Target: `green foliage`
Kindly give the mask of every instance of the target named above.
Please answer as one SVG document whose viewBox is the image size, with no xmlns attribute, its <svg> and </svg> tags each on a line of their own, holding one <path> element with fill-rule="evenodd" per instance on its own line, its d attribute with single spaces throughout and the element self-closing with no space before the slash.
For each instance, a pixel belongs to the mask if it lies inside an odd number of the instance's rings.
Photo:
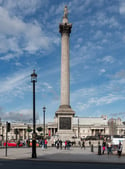
<svg viewBox="0 0 125 169">
<path fill-rule="evenodd" d="M 40 132 L 42 131 L 42 127 L 37 127 L 37 131 Z"/>
<path fill-rule="evenodd" d="M 27 130 L 27 132 L 32 132 L 32 129 L 29 127 Z"/>
</svg>

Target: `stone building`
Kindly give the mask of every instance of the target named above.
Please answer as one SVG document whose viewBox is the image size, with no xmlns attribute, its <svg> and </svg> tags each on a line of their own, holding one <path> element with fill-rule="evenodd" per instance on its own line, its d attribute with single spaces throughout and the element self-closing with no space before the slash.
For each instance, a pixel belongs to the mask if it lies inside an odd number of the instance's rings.
<svg viewBox="0 0 125 169">
<path fill-rule="evenodd" d="M 73 117 L 72 125 L 73 127 L 73 132 L 72 137 L 75 138 L 84 138 L 88 136 L 93 136 L 112 135 L 125 135 L 125 126 L 121 120 L 120 118 L 116 119 L 110 119 L 108 120 L 106 116 L 101 116 L 103 117 Z M 33 127 L 32 123 L 11 123 L 11 129 L 9 133 L 8 131 L 8 139 L 11 140 L 11 139 L 20 140 L 32 139 L 32 131 L 30 132 L 27 131 L 28 127 L 32 129 Z M 53 122 L 49 122 L 45 124 L 45 132 L 46 136 L 49 136 L 50 138 L 56 136 L 58 132 L 58 120 L 55 118 Z M 5 140 L 6 138 L 6 124 L 5 122 L 1 122 L 0 127 L 0 139 L 3 140 L 1 139 Z M 42 127 L 43 129 L 43 124 L 36 124 L 36 132 L 38 136 L 42 136 L 43 135 L 43 131 L 39 132 L 37 130 L 38 127 Z M 17 129 L 18 133 L 15 132 Z M 65 137 L 64 139 L 66 139 Z M 59 135 L 58 136 L 59 138 Z"/>
</svg>

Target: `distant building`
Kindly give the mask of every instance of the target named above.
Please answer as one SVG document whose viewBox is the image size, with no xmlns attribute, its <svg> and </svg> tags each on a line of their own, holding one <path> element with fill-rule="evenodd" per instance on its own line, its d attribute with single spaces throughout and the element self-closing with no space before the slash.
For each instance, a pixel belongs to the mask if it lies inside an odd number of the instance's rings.
<svg viewBox="0 0 125 169">
<path fill-rule="evenodd" d="M 125 126 L 121 120 L 120 118 L 114 119 L 109 119 L 108 121 L 107 117 L 103 116 L 101 117 L 73 117 L 72 125 L 73 127 L 73 133 L 72 137 L 79 138 L 84 138 L 88 136 L 99 136 L 97 137 L 108 135 L 125 135 Z M 18 139 L 24 140 L 29 138 L 30 140 L 32 137 L 32 130 L 29 132 L 28 133 L 28 128 L 32 129 L 33 128 L 33 127 L 32 123 L 11 123 L 11 129 L 9 133 L 8 131 L 8 138 L 9 140 L 14 139 Z M 48 136 L 51 137 L 57 135 L 58 131 L 58 121 L 55 117 L 54 122 L 48 122 L 45 126 L 45 131 L 47 138 Z M 0 130 L 0 139 L 6 140 L 6 123 L 2 122 L 1 121 Z M 43 128 L 43 124 L 36 124 L 36 129 L 37 135 L 42 137 L 43 133 L 43 131 L 39 132 L 40 131 L 37 131 L 38 126 Z M 17 133 L 15 132 L 18 131 Z"/>
</svg>

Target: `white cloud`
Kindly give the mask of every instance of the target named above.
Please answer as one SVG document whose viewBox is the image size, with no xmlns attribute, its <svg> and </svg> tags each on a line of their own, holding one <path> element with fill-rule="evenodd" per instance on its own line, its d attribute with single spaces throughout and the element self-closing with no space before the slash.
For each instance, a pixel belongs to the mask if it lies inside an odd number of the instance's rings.
<svg viewBox="0 0 125 169">
<path fill-rule="evenodd" d="M 52 86 L 49 86 L 51 85 L 45 82 L 42 84 L 48 88 L 48 89 L 52 89 Z"/>
<path fill-rule="evenodd" d="M 114 16 L 110 17 L 103 12 L 102 11 L 98 11 L 100 12 L 96 12 L 98 13 L 94 16 L 93 17 L 91 21 L 90 23 L 89 21 L 90 25 L 95 26 L 97 26 L 97 22 L 98 24 L 99 27 L 102 26 L 104 27 L 106 25 L 110 28 L 114 28 L 115 27 L 119 28 L 120 26 L 118 22 Z"/>
<path fill-rule="evenodd" d="M 31 121 L 33 117 L 33 110 L 29 109 L 22 109 L 16 112 L 12 111 L 14 112 L 5 112 L 1 114 L 1 118 L 4 120 L 17 121 L 23 121 L 23 122 L 27 121 Z M 36 114 L 36 119 L 37 121 L 39 117 L 37 111 Z"/>
<path fill-rule="evenodd" d="M 0 31 L 1 34 L 10 35 L 18 35 L 18 33 L 23 33 L 26 28 L 25 23 L 24 23 L 19 19 L 15 16 L 11 17 L 10 15 L 9 17 L 9 14 L 7 10 L 1 7 L 0 8 L 0 20 L 1 24 Z"/>
<path fill-rule="evenodd" d="M 125 42 L 125 35 L 122 35 L 123 42 Z"/>
<path fill-rule="evenodd" d="M 102 30 L 101 32 L 100 30 L 96 32 L 94 36 L 94 39 L 99 39 L 103 37 L 103 35 Z"/>
<path fill-rule="evenodd" d="M 88 104 L 91 104 L 89 105 L 94 104 L 98 106 L 101 105 L 109 104 L 119 100 L 125 100 L 125 97 L 123 96 L 119 96 L 111 94 L 108 94 L 110 95 L 100 97 L 98 98 L 91 98 L 88 102 Z"/>
<path fill-rule="evenodd" d="M 22 66 L 22 64 L 18 62 L 15 62 L 15 65 L 18 66 Z"/>
<path fill-rule="evenodd" d="M 14 13 L 18 13 L 19 15 L 19 13 L 24 15 L 28 15 L 30 12 L 30 14 L 35 12 L 40 6 L 42 6 L 43 3 L 44 5 L 44 0 L 40 1 L 42 0 L 18 0 L 20 1 L 14 0 L 5 0 L 1 2 L 0 2 L 4 7 L 5 8 L 12 14 Z M 46 4 L 47 2 L 47 0 L 46 0 Z"/>
<path fill-rule="evenodd" d="M 82 88 L 71 93 L 71 101 L 73 105 L 75 105 L 76 110 L 80 110 L 77 112 L 82 112 L 84 109 L 87 113 L 91 108 L 94 110 L 99 106 L 105 106 L 109 104 L 113 104 L 118 101 L 124 101 L 125 99 L 125 71 L 122 70 L 114 75 L 114 78 L 116 79 L 112 79 L 104 84 L 97 85 L 97 84 L 90 88 Z"/>
<path fill-rule="evenodd" d="M 50 96 L 51 94 L 51 98 L 52 96 L 54 101 L 56 100 L 59 100 L 59 97 L 56 91 L 53 87 L 53 85 L 52 87 L 49 83 L 45 82 L 40 85 L 41 87 L 42 85 L 42 95 L 47 95 L 48 92 Z M 41 90 L 40 88 L 39 91 Z"/>
<path fill-rule="evenodd" d="M 101 68 L 100 73 L 105 73 L 107 71 L 104 69 L 102 69 Z"/>
<path fill-rule="evenodd" d="M 90 0 L 84 1 L 79 1 L 81 0 L 77 1 L 79 0 L 74 0 L 70 2 L 69 2 L 68 6 L 70 10 L 70 11 L 76 15 L 77 15 L 81 12 L 86 12 L 86 10 L 91 3 L 94 3 Z"/>
<path fill-rule="evenodd" d="M 58 41 L 56 37 L 55 36 L 54 40 L 52 36 L 48 36 L 42 31 L 41 27 L 37 21 L 32 21 L 32 23 L 27 23 L 20 19 L 15 16 L 13 16 L 9 15 L 8 11 L 5 9 L 1 7 L 0 8 L 0 24 L 1 22 L 0 31 L 0 41 L 1 41 L 0 45 L 1 53 L 7 53 L 8 51 L 15 52 L 17 56 L 21 52 L 27 51 L 25 52 L 33 53 L 39 50 L 43 51 L 48 49 L 49 48 L 50 50 L 50 45 L 54 43 L 58 44 Z M 5 60 L 7 60 L 8 57 L 12 58 L 12 54 L 11 57 L 10 56 L 5 56 Z M 4 58 L 3 57 L 2 55 L 2 61 Z M 13 57 L 15 57 L 14 54 Z"/>
<path fill-rule="evenodd" d="M 90 105 L 88 104 L 83 103 L 79 102 L 78 104 L 77 102 L 76 109 L 77 109 L 81 111 L 87 110 L 88 109 Z"/>
<path fill-rule="evenodd" d="M 123 1 L 121 1 L 119 9 L 120 14 L 125 14 L 125 2 Z"/>
<path fill-rule="evenodd" d="M 1 81 L 0 86 L 0 93 L 1 97 L 3 95 L 9 95 L 7 96 L 12 95 L 10 96 L 16 95 L 21 96 L 22 92 L 26 91 L 26 89 L 27 91 L 29 87 L 27 83 L 29 80 L 31 72 L 31 70 L 26 69 L 28 70 L 23 70 L 19 72 L 13 73 L 15 74 L 9 74 L 9 77 L 7 77 Z"/>
<path fill-rule="evenodd" d="M 90 96 L 91 97 L 96 94 L 96 88 L 92 87 L 94 88 L 82 88 L 73 92 L 72 94 L 71 92 L 71 98 L 72 102 L 76 102 L 76 100 L 84 100 L 86 98 L 87 100 Z"/>
<path fill-rule="evenodd" d="M 80 102 L 76 103 L 76 108 L 80 110 L 81 111 L 86 110 L 87 112 L 87 109 L 91 108 L 92 106 L 94 111 L 94 107 L 101 106 L 105 106 L 105 105 L 114 103 L 115 101 L 124 100 L 125 100 L 125 96 L 119 95 L 118 96 L 116 95 L 110 94 L 106 96 L 90 97 L 86 102 L 82 101 L 84 102 Z"/>
<path fill-rule="evenodd" d="M 102 60 L 103 62 L 112 63 L 114 62 L 114 58 L 111 56 L 105 56 Z"/>
<path fill-rule="evenodd" d="M 113 76 L 116 78 L 125 79 L 125 70 L 122 70 L 118 72 Z"/>
<path fill-rule="evenodd" d="M 0 56 L 0 60 L 4 60 L 9 61 L 9 60 L 14 58 L 19 56 L 15 54 L 8 54 L 6 55 L 5 55 L 1 57 Z"/>
</svg>

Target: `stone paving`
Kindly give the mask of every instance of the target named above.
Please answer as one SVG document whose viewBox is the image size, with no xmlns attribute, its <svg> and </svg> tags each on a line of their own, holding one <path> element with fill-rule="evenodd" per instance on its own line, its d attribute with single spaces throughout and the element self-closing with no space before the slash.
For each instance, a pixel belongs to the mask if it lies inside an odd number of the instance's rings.
<svg viewBox="0 0 125 169">
<path fill-rule="evenodd" d="M 42 150 L 42 148 L 37 148 L 37 157 L 38 158 L 34 159 L 31 158 L 32 154 L 32 148 L 8 148 L 7 151 L 7 158 L 5 155 L 5 149 L 0 149 L 0 159 L 7 159 L 16 160 L 20 159 L 27 160 L 32 160 L 49 161 L 56 161 L 73 162 L 87 162 L 104 163 L 125 163 L 125 156 L 123 155 L 119 158 L 115 152 L 112 153 L 114 154 L 107 155 L 106 151 L 104 155 L 98 155 L 98 149 L 96 148 L 94 148 L 94 152 L 91 152 L 91 151 L 90 147 L 86 148 L 85 150 L 80 148 L 81 147 L 73 147 L 68 150 L 64 150 L 57 149 L 54 147 L 49 147 L 49 148 Z"/>
</svg>

